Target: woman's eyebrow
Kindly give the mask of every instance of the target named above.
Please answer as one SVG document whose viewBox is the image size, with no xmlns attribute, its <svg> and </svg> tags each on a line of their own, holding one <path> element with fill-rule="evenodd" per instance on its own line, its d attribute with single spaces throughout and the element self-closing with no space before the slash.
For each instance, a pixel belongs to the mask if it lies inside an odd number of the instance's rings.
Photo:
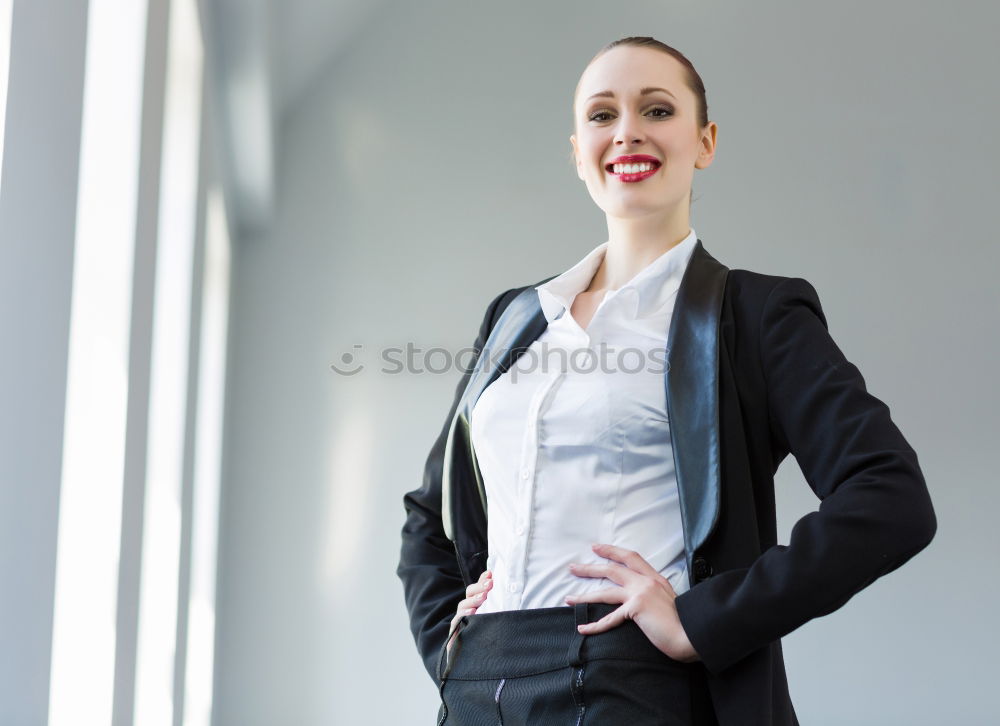
<svg viewBox="0 0 1000 726">
<path fill-rule="evenodd" d="M 676 96 L 666 89 L 658 87 L 645 87 L 640 90 L 640 95 L 647 95 L 651 93 L 659 91 L 667 94 L 676 99 Z M 614 91 L 606 90 L 594 94 L 588 97 L 587 101 L 597 97 L 615 97 Z"/>
</svg>

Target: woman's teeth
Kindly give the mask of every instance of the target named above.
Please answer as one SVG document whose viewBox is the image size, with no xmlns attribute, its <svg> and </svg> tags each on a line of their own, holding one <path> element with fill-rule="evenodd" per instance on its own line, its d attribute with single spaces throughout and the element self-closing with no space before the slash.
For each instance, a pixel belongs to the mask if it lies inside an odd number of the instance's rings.
<svg viewBox="0 0 1000 726">
<path fill-rule="evenodd" d="M 612 173 L 617 174 L 633 174 L 648 171 L 654 168 L 654 164 L 650 162 L 642 162 L 644 163 L 624 164 L 612 164 Z"/>
</svg>

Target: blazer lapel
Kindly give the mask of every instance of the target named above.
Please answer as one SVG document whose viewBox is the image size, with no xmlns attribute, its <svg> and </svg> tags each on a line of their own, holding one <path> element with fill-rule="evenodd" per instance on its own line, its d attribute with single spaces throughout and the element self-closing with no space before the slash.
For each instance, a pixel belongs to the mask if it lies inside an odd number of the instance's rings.
<svg viewBox="0 0 1000 726">
<path fill-rule="evenodd" d="M 694 553 L 703 545 L 717 522 L 720 508 L 720 449 L 718 381 L 719 322 L 728 269 L 711 256 L 697 240 L 678 291 L 668 335 L 665 380 L 667 406 L 689 573 Z M 548 327 L 534 285 L 526 288 L 509 304 L 493 328 L 474 367 L 451 422 L 445 449 L 442 476 L 442 519 L 446 536 L 456 541 L 455 521 L 462 521 L 460 549 L 472 553 L 481 546 L 485 551 L 487 498 L 469 430 L 471 412 L 483 390 L 508 369 Z"/>
<path fill-rule="evenodd" d="M 717 523 L 720 507 L 719 363 L 719 323 L 728 269 L 709 254 L 698 239 L 679 288 L 668 334 L 665 380 L 671 439 L 683 526 L 689 581 L 694 585 L 692 561 L 695 553 L 705 542 Z"/>
<path fill-rule="evenodd" d="M 526 288 L 509 304 L 495 324 L 477 360 L 453 418 L 446 442 L 442 475 L 442 518 L 446 535 L 454 541 L 452 518 L 471 516 L 473 524 L 479 520 L 479 513 L 472 508 L 465 494 L 468 490 L 460 488 L 472 484 L 478 492 L 483 524 L 487 508 L 486 492 L 473 446 L 469 429 L 471 413 L 482 392 L 511 366 L 545 330 L 548 325 L 534 285 Z M 452 496 L 457 497 L 453 506 Z"/>
</svg>

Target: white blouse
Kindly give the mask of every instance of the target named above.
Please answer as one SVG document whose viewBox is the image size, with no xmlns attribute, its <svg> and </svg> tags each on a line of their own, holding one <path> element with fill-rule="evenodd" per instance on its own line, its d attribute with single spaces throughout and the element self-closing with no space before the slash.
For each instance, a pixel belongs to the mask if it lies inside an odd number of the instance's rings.
<svg viewBox="0 0 1000 726">
<path fill-rule="evenodd" d="M 606 578 L 580 577 L 569 572 L 568 564 L 610 562 L 592 551 L 591 543 L 608 543 L 637 551 L 681 593 L 688 589 L 682 525 L 666 405 L 665 373 L 666 345 L 676 294 L 697 239 L 693 228 L 683 240 L 649 264 L 623 286 L 606 293 L 585 331 L 568 312 L 577 293 L 587 288 L 604 257 L 608 242 L 601 243 L 570 269 L 536 288 L 548 326 L 515 363 L 484 390 L 473 408 L 469 427 L 487 495 L 489 568 L 495 583 L 476 613 L 565 606 L 564 596 L 618 586 Z"/>
</svg>

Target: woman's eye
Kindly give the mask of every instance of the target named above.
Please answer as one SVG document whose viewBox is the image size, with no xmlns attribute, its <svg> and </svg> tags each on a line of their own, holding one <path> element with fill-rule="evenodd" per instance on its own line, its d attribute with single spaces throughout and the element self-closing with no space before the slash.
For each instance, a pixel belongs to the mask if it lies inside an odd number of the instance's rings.
<svg viewBox="0 0 1000 726">
<path fill-rule="evenodd" d="M 673 110 L 668 107 L 655 107 L 648 112 L 651 113 L 659 111 L 664 113 L 653 115 L 657 118 L 665 118 L 673 115 Z M 609 116 L 611 112 L 605 111 L 600 111 L 593 114 L 589 118 L 590 121 L 601 121 L 603 116 Z"/>
</svg>

